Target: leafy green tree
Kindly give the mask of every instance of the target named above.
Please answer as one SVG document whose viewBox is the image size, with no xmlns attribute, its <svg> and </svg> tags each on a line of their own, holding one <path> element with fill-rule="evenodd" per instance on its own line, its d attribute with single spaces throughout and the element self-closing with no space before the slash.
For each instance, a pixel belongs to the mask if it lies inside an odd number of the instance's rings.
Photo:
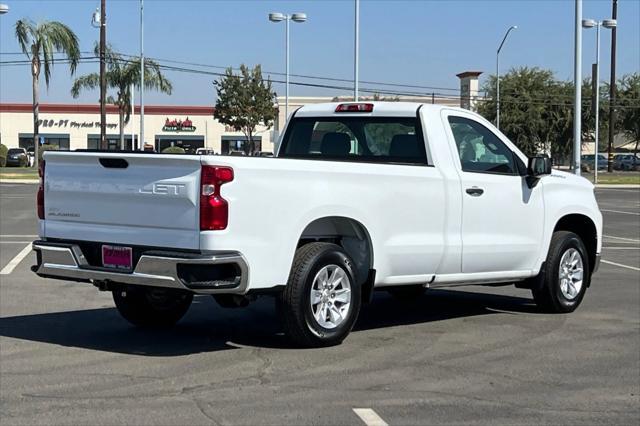
<svg viewBox="0 0 640 426">
<path fill-rule="evenodd" d="M 121 150 L 125 148 L 124 139 L 124 127 L 129 121 L 131 113 L 131 87 L 140 88 L 140 58 L 129 60 L 125 59 L 119 54 L 113 51 L 111 47 L 107 46 L 105 53 L 107 69 L 105 76 L 108 87 L 116 90 L 116 97 L 108 96 L 106 102 L 117 106 L 119 115 L 119 129 Z M 172 91 L 172 84 L 162 73 L 159 65 L 154 61 L 145 58 L 145 90 L 156 90 L 170 95 Z M 74 82 L 71 91 L 72 97 L 77 98 L 83 90 L 92 90 L 100 88 L 100 73 L 92 73 L 77 78 Z M 94 49 L 96 56 L 99 56 L 99 46 L 96 42 Z"/>
<path fill-rule="evenodd" d="M 255 150 L 255 145 L 253 140 L 257 126 L 262 124 L 268 128 L 272 126 L 278 110 L 274 107 L 275 94 L 270 79 L 263 80 L 260 64 L 251 69 L 242 64 L 240 68 L 240 75 L 234 75 L 232 68 L 228 68 L 222 78 L 214 82 L 217 93 L 217 100 L 215 106 L 214 117 L 220 122 L 231 127 L 237 131 L 241 131 L 246 137 L 248 142 L 245 146 L 245 153 L 252 154 Z"/>
<path fill-rule="evenodd" d="M 54 53 L 59 52 L 65 54 L 68 60 L 71 74 L 74 75 L 80 56 L 80 52 L 78 39 L 74 32 L 64 24 L 54 21 L 44 21 L 37 24 L 28 19 L 24 18 L 17 21 L 15 25 L 15 35 L 22 51 L 31 62 L 33 109 L 34 131 L 34 144 L 35 156 L 34 167 L 38 166 L 39 120 L 39 84 L 41 72 L 44 72 L 45 82 L 48 89 L 54 61 Z"/>
<path fill-rule="evenodd" d="M 572 151 L 573 133 L 573 109 L 574 89 L 573 82 L 557 80 L 552 71 L 538 68 L 521 67 L 511 70 L 500 78 L 501 129 L 525 154 L 532 155 L 541 152 L 549 152 L 555 159 L 563 159 L 569 157 Z M 590 79 L 586 79 L 582 84 L 582 140 L 593 140 L 595 127 L 595 116 L 591 102 L 592 92 Z M 488 95 L 488 99 L 479 104 L 478 111 L 487 119 L 495 122 L 496 112 L 496 78 L 492 75 L 482 88 Z M 606 146 L 605 136 L 607 127 L 606 102 L 606 87 L 601 89 L 600 114 L 600 147 Z"/>
<path fill-rule="evenodd" d="M 635 142 L 634 154 L 638 155 L 638 150 L 640 142 L 640 73 L 636 72 L 622 77 L 618 82 L 617 97 L 618 110 L 617 115 L 620 126 L 620 130 L 633 142 Z"/>
</svg>

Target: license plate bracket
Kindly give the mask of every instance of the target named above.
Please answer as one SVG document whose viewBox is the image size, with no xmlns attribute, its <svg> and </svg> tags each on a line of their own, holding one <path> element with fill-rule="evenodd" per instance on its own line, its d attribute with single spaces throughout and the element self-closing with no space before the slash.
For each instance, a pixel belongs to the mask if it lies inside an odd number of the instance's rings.
<svg viewBox="0 0 640 426">
<path fill-rule="evenodd" d="M 102 263 L 104 267 L 108 268 L 124 270 L 132 270 L 132 248 L 124 246 L 102 245 Z"/>
</svg>

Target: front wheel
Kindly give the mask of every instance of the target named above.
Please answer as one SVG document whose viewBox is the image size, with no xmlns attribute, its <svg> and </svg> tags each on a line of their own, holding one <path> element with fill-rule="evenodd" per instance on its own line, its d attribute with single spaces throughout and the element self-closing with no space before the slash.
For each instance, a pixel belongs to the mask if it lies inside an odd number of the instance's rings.
<svg viewBox="0 0 640 426">
<path fill-rule="evenodd" d="M 341 247 L 331 243 L 310 243 L 299 248 L 296 253 L 288 282 L 278 301 L 279 309 L 284 321 L 286 334 L 297 344 L 307 347 L 319 347 L 335 345 L 341 343 L 353 328 L 359 313 L 361 302 L 361 290 L 356 281 L 353 262 Z"/>
<path fill-rule="evenodd" d="M 112 293 L 115 304 L 120 314 L 127 320 L 134 325 L 143 327 L 164 328 L 172 326 L 180 320 L 186 313 L 192 302 L 193 294 L 185 291 L 151 287 L 142 289 L 130 288 L 116 289 Z"/>
<path fill-rule="evenodd" d="M 546 272 L 542 286 L 538 289 L 532 290 L 534 299 L 539 308 L 547 312 L 560 313 L 566 313 L 574 311 L 580 304 L 590 283 L 590 267 L 585 247 L 579 236 L 574 233 L 565 231 L 558 231 L 553 234 L 546 263 Z"/>
</svg>

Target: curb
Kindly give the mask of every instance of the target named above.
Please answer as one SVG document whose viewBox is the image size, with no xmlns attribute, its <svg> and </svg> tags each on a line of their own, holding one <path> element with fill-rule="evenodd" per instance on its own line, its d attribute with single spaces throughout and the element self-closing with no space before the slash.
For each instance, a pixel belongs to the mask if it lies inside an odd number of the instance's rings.
<svg viewBox="0 0 640 426">
<path fill-rule="evenodd" d="M 609 188 L 614 189 L 640 189 L 640 184 L 596 184 L 595 187 L 599 189 L 605 189 Z"/>
<path fill-rule="evenodd" d="M 0 179 L 0 184 L 11 184 L 9 183 L 18 184 L 38 184 L 40 181 L 36 179 Z"/>
</svg>

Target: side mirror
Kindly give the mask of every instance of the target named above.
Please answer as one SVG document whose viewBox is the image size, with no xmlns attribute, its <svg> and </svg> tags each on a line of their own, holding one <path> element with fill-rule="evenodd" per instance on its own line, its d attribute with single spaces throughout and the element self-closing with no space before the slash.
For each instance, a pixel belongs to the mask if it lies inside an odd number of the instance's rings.
<svg viewBox="0 0 640 426">
<path fill-rule="evenodd" d="M 544 156 L 535 156 L 528 159 L 527 175 L 531 177 L 538 177 L 551 174 L 552 161 L 550 157 Z"/>
</svg>

